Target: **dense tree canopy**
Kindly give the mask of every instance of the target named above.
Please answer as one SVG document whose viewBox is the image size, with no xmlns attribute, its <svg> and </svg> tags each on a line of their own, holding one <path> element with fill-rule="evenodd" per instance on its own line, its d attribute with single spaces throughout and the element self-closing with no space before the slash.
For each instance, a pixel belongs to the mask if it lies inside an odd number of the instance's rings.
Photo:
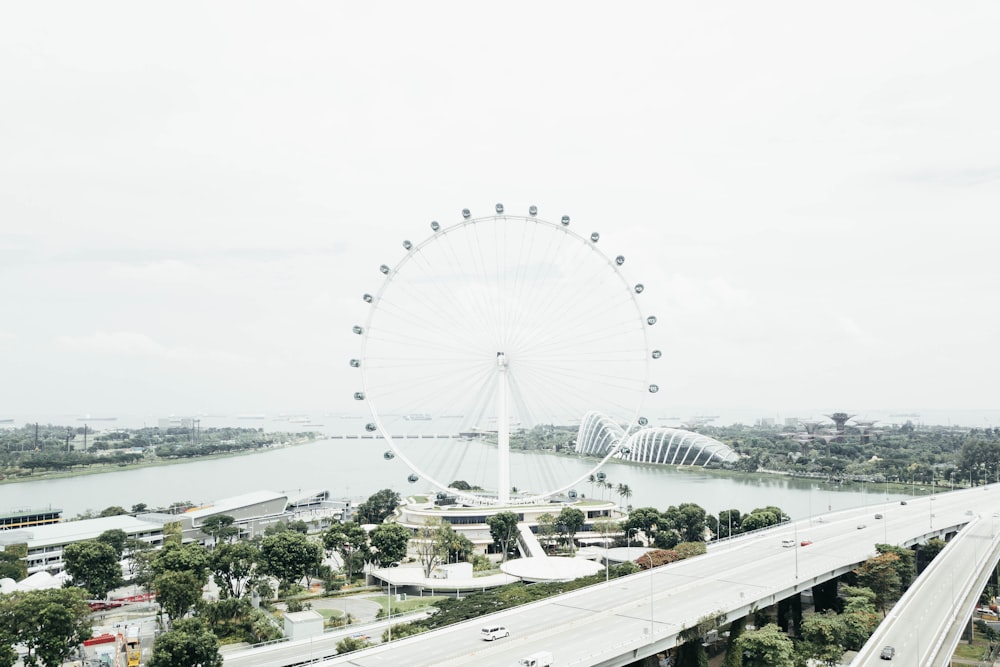
<svg viewBox="0 0 1000 667">
<path fill-rule="evenodd" d="M 113 547 L 108 544 L 94 540 L 87 540 L 66 545 L 63 551 L 66 569 L 71 576 L 74 584 L 85 589 L 95 598 L 105 598 L 108 592 L 122 583 L 121 567 L 118 554 Z"/>
<path fill-rule="evenodd" d="M 742 633 L 734 643 L 734 650 L 738 651 L 743 657 L 743 666 L 748 667 L 795 667 L 795 651 L 793 641 L 775 624 L 769 624 L 759 629 Z"/>
<path fill-rule="evenodd" d="M 359 524 L 380 524 L 393 513 L 400 503 L 401 499 L 399 493 L 389 489 L 382 489 L 371 496 L 365 501 L 358 505 L 356 512 L 356 519 Z"/>
<path fill-rule="evenodd" d="M 161 635 L 155 640 L 149 667 L 222 667 L 223 660 L 218 648 L 218 641 L 215 636 L 200 619 L 184 619 L 177 622 L 171 630 Z"/>
<path fill-rule="evenodd" d="M 259 566 L 260 551 L 254 544 L 244 541 L 233 543 L 223 543 L 212 551 L 210 563 L 214 581 L 219 588 L 220 595 L 223 599 L 230 598 L 241 598 L 253 589 L 259 582 L 262 577 Z"/>
<path fill-rule="evenodd" d="M 202 582 L 195 573 L 187 571 L 180 571 L 170 570 L 157 575 L 152 584 L 153 589 L 156 594 L 156 600 L 163 611 L 167 613 L 173 623 L 182 618 L 191 610 L 202 596 Z"/>
<path fill-rule="evenodd" d="M 294 582 L 304 577 L 321 563 L 322 549 L 320 545 L 312 541 L 306 536 L 298 532 L 290 531 L 265 537 L 261 543 L 260 554 L 260 565 L 263 572 L 279 580 L 279 589 L 286 590 Z"/>
<path fill-rule="evenodd" d="M 411 533 L 407 528 L 396 523 L 385 523 L 378 526 L 371 532 L 370 537 L 373 561 L 380 566 L 387 566 L 404 559 L 407 551 L 407 546 Z"/>
<path fill-rule="evenodd" d="M 0 596 L 0 665 L 7 667 L 14 664 L 12 646 L 16 643 L 23 643 L 28 651 L 24 664 L 29 667 L 40 664 L 46 667 L 57 667 L 67 660 L 72 650 L 91 635 L 90 610 L 86 602 L 86 591 L 76 588 L 65 588 L 23 592 L 17 592 Z"/>
<path fill-rule="evenodd" d="M 328 551 L 337 553 L 340 557 L 347 580 L 351 581 L 354 572 L 357 568 L 361 561 L 367 560 L 369 553 L 369 540 L 367 532 L 356 522 L 335 522 L 322 534 L 323 547 Z"/>
</svg>

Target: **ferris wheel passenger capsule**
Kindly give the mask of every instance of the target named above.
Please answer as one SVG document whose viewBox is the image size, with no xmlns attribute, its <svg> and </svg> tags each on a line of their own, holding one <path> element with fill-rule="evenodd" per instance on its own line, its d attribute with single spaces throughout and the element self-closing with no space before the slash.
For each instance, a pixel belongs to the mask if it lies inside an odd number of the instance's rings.
<svg viewBox="0 0 1000 667">
<path fill-rule="evenodd" d="M 495 207 L 497 215 L 498 214 L 502 214 L 504 211 L 504 207 L 502 203 L 497 203 Z"/>
<path fill-rule="evenodd" d="M 656 393 L 660 390 L 659 389 L 658 385 L 654 384 L 650 384 L 648 389 L 650 393 Z"/>
<path fill-rule="evenodd" d="M 359 359 L 353 358 L 349 362 L 351 367 L 356 368 L 360 367 L 361 363 Z"/>
<path fill-rule="evenodd" d="M 626 455 L 630 454 L 631 449 L 627 447 L 623 447 L 619 450 L 622 455 Z"/>
<path fill-rule="evenodd" d="M 363 334 L 364 330 L 360 325 L 354 325 L 352 328 L 353 333 L 359 335 Z"/>
<path fill-rule="evenodd" d="M 577 499 L 578 495 L 577 491 L 575 490 L 569 490 L 567 493 L 568 498 L 572 500 L 573 500 Z"/>
<path fill-rule="evenodd" d="M 634 290 L 637 294 L 643 292 L 644 290 L 644 285 L 640 283 L 635 285 Z"/>
<path fill-rule="evenodd" d="M 625 261 L 625 259 L 623 255 L 618 255 L 615 260 L 616 264 L 619 266 L 623 265 Z"/>
<path fill-rule="evenodd" d="M 529 209 L 529 216 L 533 216 L 537 215 L 537 210 L 538 212 L 537 206 L 533 205 L 530 205 L 528 211 Z"/>
<path fill-rule="evenodd" d="M 467 208 L 466 208 L 462 210 L 462 215 L 464 219 L 468 219 L 471 217 L 471 213 L 469 209 Z"/>
<path fill-rule="evenodd" d="M 403 244 L 404 249 L 409 250 L 412 248 L 412 243 L 408 240 L 404 240 L 402 246 Z"/>
<path fill-rule="evenodd" d="M 354 399 L 360 401 L 365 400 L 365 394 L 362 392 L 355 392 L 354 395 Z"/>
<path fill-rule="evenodd" d="M 372 303 L 374 298 L 371 294 L 367 293 L 366 292 L 363 296 L 363 300 L 367 303 Z"/>
<path fill-rule="evenodd" d="M 661 358 L 662 354 L 663 353 L 659 350 L 657 349 L 652 351 L 651 355 L 653 359 L 657 359 Z"/>
<path fill-rule="evenodd" d="M 640 417 L 638 420 L 638 424 L 641 426 L 645 426 L 648 424 L 648 420 L 644 417 Z"/>
<path fill-rule="evenodd" d="M 606 478 L 606 473 L 602 472 L 598 472 L 595 477 L 596 477 L 597 481 L 603 482 Z"/>
<path fill-rule="evenodd" d="M 395 456 L 393 452 L 386 450 L 383 454 L 383 458 L 386 460 L 392 460 Z"/>
<path fill-rule="evenodd" d="M 435 232 L 439 231 L 440 227 L 440 224 L 436 221 L 432 221 L 430 224 L 431 229 Z"/>
<path fill-rule="evenodd" d="M 379 269 L 383 274 L 388 275 L 390 271 L 390 269 L 387 265 L 383 264 L 382 264 Z"/>
<path fill-rule="evenodd" d="M 561 219 L 561 224 L 564 226 L 568 226 L 570 222 L 570 217 L 566 215 L 563 215 Z"/>
<path fill-rule="evenodd" d="M 593 232 L 590 236 L 591 241 L 595 243 L 599 240 L 599 233 L 595 232 Z"/>
<path fill-rule="evenodd" d="M 407 479 L 409 483 L 413 483 L 417 482 L 419 478 L 416 474 L 410 474 Z"/>
<path fill-rule="evenodd" d="M 654 325 L 658 319 L 654 316 L 649 316 L 647 319 L 647 323 L 650 325 Z"/>
<path fill-rule="evenodd" d="M 377 428 L 376 424 L 372 423 L 367 423 L 365 427 L 366 431 L 369 432 L 374 432 L 378 429 Z"/>
</svg>

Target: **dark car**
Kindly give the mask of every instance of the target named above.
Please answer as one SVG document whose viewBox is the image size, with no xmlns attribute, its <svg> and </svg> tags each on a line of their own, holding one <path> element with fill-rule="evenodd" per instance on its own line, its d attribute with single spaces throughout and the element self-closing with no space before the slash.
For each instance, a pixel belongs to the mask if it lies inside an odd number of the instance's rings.
<svg viewBox="0 0 1000 667">
<path fill-rule="evenodd" d="M 895 652 L 894 647 L 890 646 L 886 646 L 881 650 L 880 658 L 884 660 L 892 660 L 894 656 Z"/>
</svg>

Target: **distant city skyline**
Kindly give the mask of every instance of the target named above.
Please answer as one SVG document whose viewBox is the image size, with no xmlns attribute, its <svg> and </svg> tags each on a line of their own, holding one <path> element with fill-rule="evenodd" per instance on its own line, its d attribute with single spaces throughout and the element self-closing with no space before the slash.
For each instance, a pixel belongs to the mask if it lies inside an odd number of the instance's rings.
<svg viewBox="0 0 1000 667">
<path fill-rule="evenodd" d="M 629 275 L 642 282 L 663 352 L 651 414 L 690 417 L 693 410 L 809 418 L 840 409 L 872 418 L 876 412 L 983 411 L 983 421 L 1000 420 L 997 291 L 1000 194 L 1000 92 L 991 84 L 1000 49 L 994 33 L 1000 14 L 996 4 L 923 5 L 895 1 L 818 6 L 789 2 L 704 6 L 507 3 L 501 12 L 465 3 L 362 5 L 205 5 L 194 11 L 124 3 L 10 4 L 0 25 L 0 73 L 6 100 L 0 111 L 0 419 L 33 415 L 170 415 L 355 411 L 357 339 L 350 330 L 367 315 L 362 294 L 378 288 L 380 264 L 399 261 L 404 238 L 417 242 L 431 234 L 429 223 L 454 224 L 465 206 L 481 217 L 501 201 L 516 216 L 535 204 L 544 220 L 570 215 L 575 230 L 600 233 L 602 249 L 627 256 Z"/>
</svg>

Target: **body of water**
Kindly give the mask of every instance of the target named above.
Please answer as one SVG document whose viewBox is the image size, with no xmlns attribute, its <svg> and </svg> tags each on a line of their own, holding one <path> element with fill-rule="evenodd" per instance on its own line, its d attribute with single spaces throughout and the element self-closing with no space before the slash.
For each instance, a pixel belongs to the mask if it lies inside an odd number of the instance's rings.
<svg viewBox="0 0 1000 667">
<path fill-rule="evenodd" d="M 408 483 L 410 471 L 399 459 L 385 460 L 381 453 L 386 447 L 372 440 L 322 439 L 307 444 L 221 459 L 191 461 L 165 466 L 122 470 L 92 475 L 0 485 L 0 509 L 57 506 L 68 519 L 87 510 L 98 511 L 113 504 L 127 508 L 142 502 L 153 508 L 181 500 L 206 505 L 224 498 L 260 490 L 287 491 L 328 489 L 333 497 L 363 500 L 380 489 L 390 488 L 404 495 L 431 491 L 425 482 Z M 685 502 L 695 502 L 713 514 L 733 507 L 745 512 L 759 506 L 780 505 L 793 519 L 906 497 L 877 485 L 840 487 L 820 481 L 777 476 L 718 473 L 697 469 L 609 462 L 602 469 L 611 485 L 627 484 L 633 492 L 628 504 L 662 509 Z M 511 452 L 512 479 L 525 469 L 544 469 L 550 462 L 560 470 L 584 475 L 594 462 L 552 454 Z M 620 499 L 616 493 L 582 482 L 575 489 L 586 497 Z M 480 443 L 462 443 L 462 447 L 487 448 Z M 462 479 L 463 470 L 457 468 L 453 479 Z"/>
</svg>

